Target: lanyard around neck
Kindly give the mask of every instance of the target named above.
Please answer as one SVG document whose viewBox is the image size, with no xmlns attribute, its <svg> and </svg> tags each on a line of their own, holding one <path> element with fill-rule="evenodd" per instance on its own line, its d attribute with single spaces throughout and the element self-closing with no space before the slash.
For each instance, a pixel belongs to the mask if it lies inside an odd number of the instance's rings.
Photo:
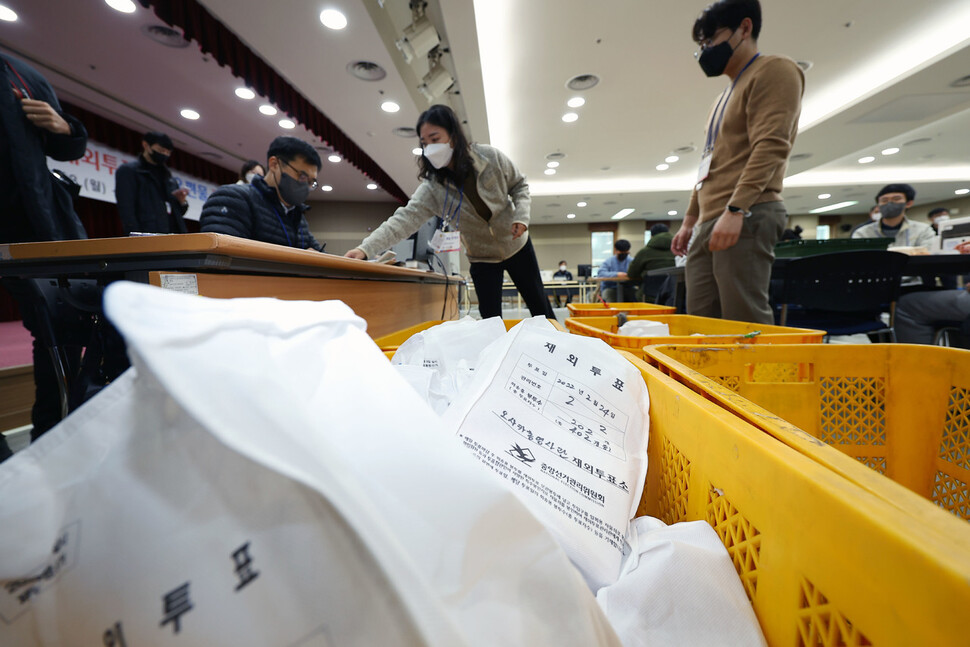
<svg viewBox="0 0 970 647">
<path fill-rule="evenodd" d="M 22 87 L 18 88 L 12 81 L 9 81 L 13 89 L 21 92 L 26 96 L 21 98 L 33 99 L 33 96 L 27 83 L 26 82 L 13 66 L 5 62 L 5 66 L 15 75 L 20 82 Z"/>
<path fill-rule="evenodd" d="M 728 102 L 738 81 L 751 64 L 760 56 L 760 52 L 754 55 L 745 65 L 734 79 L 726 95 L 723 91 L 711 117 L 707 131 L 706 146 L 705 144 L 704 155 L 711 153 L 719 133 L 721 125 Z M 714 119 L 720 108 L 720 113 L 718 117 L 716 127 L 714 125 Z"/>
<path fill-rule="evenodd" d="M 446 194 L 441 217 L 443 225 L 448 225 L 452 231 L 458 231 L 460 220 L 460 210 L 463 203 L 463 189 L 456 184 L 457 195 L 453 195 L 449 192 L 447 182 L 445 185 Z"/>
</svg>

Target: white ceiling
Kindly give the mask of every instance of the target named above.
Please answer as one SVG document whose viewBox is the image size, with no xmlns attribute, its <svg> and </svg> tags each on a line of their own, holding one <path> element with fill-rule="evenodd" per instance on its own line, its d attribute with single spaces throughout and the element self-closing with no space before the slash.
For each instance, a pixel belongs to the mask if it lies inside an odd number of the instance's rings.
<svg viewBox="0 0 970 647">
<path fill-rule="evenodd" d="M 524 170 L 533 189 L 533 221 L 538 224 L 566 223 L 566 213 L 576 213 L 575 222 L 605 221 L 622 208 L 635 209 L 628 219 L 667 219 L 671 209 L 683 214 L 699 157 L 698 151 L 683 154 L 666 172 L 654 168 L 677 148 L 699 145 L 708 108 L 726 81 L 705 78 L 692 57 L 691 24 L 704 4 L 675 0 L 431 0 L 428 11 L 450 53 L 442 61 L 458 80 L 448 101 L 465 117 L 471 138 L 499 146 Z M 799 213 L 843 199 L 861 203 L 832 214 L 866 212 L 877 187 L 889 181 L 909 181 L 918 189 L 917 204 L 945 200 L 970 183 L 970 87 L 951 87 L 952 82 L 970 74 L 970 4 L 965 0 L 822 0 L 813 4 L 791 0 L 764 0 L 764 29 L 759 43 L 762 52 L 784 54 L 809 63 L 801 128 L 793 154 L 810 156 L 791 163 L 785 194 L 790 213 Z M 170 132 L 179 147 L 234 170 L 248 157 L 263 158 L 268 142 L 277 134 L 296 134 L 323 148 L 323 143 L 301 127 L 289 132 L 256 111 L 258 100 L 244 102 L 232 94 L 240 82 L 193 46 L 171 49 L 146 39 L 140 28 L 162 22 L 140 5 L 133 14 L 119 14 L 100 0 L 0 0 L 21 15 L 17 23 L 0 23 L 0 46 L 39 66 L 64 98 L 138 130 L 158 129 Z M 412 127 L 427 103 L 415 87 L 428 65 L 406 66 L 393 42 L 411 19 L 407 0 L 201 0 L 208 9 L 298 89 L 382 167 L 406 194 L 417 186 L 413 139 L 393 135 L 394 128 Z M 386 191 L 364 189 L 367 179 L 347 163 L 324 163 L 320 179 L 335 190 L 314 197 L 326 200 L 392 200 Z M 381 82 L 361 82 L 346 72 L 347 63 L 361 59 L 379 64 L 389 73 Z M 342 32 L 324 29 L 317 16 L 326 6 L 341 9 L 350 23 Z M 566 80 L 579 74 L 597 74 L 601 83 L 581 94 L 566 89 Z M 561 122 L 568 98 L 580 94 L 588 101 L 573 124 Z M 565 153 L 555 176 L 545 176 L 546 154 Z M 184 106 L 196 109 L 203 117 L 193 123 L 178 116 Z M 379 109 L 388 98 L 402 106 L 394 115 Z M 897 155 L 881 156 L 880 150 L 899 146 Z M 878 158 L 870 165 L 856 162 L 866 154 Z"/>
</svg>

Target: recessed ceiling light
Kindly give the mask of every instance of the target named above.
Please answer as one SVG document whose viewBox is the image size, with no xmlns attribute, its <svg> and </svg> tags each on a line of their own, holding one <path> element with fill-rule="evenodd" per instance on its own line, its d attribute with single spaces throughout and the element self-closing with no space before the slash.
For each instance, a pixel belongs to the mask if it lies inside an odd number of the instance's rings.
<svg viewBox="0 0 970 647">
<path fill-rule="evenodd" d="M 395 113 L 400 110 L 400 106 L 396 102 L 390 101 L 386 101 L 381 104 L 381 109 L 386 112 L 391 113 Z"/>
<path fill-rule="evenodd" d="M 571 108 L 577 108 L 581 107 L 586 104 L 586 100 L 582 97 L 572 97 L 567 102 L 567 106 Z"/>
<path fill-rule="evenodd" d="M 583 201 L 577 203 L 577 207 L 581 207 L 579 208 L 585 207 L 587 206 L 587 202 Z"/>
<path fill-rule="evenodd" d="M 113 9 L 123 13 L 134 13 L 136 10 L 136 4 L 131 0 L 105 0 L 106 4 Z"/>
<path fill-rule="evenodd" d="M 254 91 L 246 87 L 240 87 L 235 90 L 235 95 L 240 98 L 245 100 L 249 100 L 254 99 L 256 95 Z"/>
<path fill-rule="evenodd" d="M 632 208 L 626 208 L 619 211 L 610 218 L 614 220 L 619 220 L 624 218 L 634 212 L 636 210 Z"/>
<path fill-rule="evenodd" d="M 278 122 L 279 126 L 285 129 L 291 129 L 295 128 L 296 124 L 295 122 L 289 119 L 282 119 Z"/>
<path fill-rule="evenodd" d="M 669 164 L 663 163 L 656 166 L 656 170 L 660 171 L 664 171 L 670 169 Z"/>
<path fill-rule="evenodd" d="M 342 161 L 342 159 L 340 155 L 334 154 L 329 156 L 328 155 L 328 160 L 333 163 L 338 163 Z"/>
<path fill-rule="evenodd" d="M 671 210 L 667 212 L 668 217 L 669 216 L 673 216 L 677 215 L 678 212 L 675 210 Z"/>
<path fill-rule="evenodd" d="M 966 188 L 962 188 L 954 191 L 955 195 L 965 195 L 969 193 L 970 193 L 970 189 Z"/>
<path fill-rule="evenodd" d="M 270 116 L 276 115 L 278 111 L 273 105 L 269 104 L 264 104 L 259 107 L 259 112 L 265 115 Z"/>
<path fill-rule="evenodd" d="M 325 9 L 320 14 L 320 22 L 326 27 L 333 30 L 339 30 L 344 29 L 347 25 L 347 19 L 343 13 L 335 9 Z"/>
<path fill-rule="evenodd" d="M 369 190 L 376 190 L 378 187 L 378 185 L 374 183 L 368 183 L 365 187 Z"/>
<path fill-rule="evenodd" d="M 567 123 L 571 123 L 576 121 L 579 117 L 577 113 L 571 112 L 567 112 L 562 117 L 562 121 Z"/>
<path fill-rule="evenodd" d="M 827 193 L 822 193 L 817 196 L 819 200 L 825 200 L 831 198 L 831 194 Z"/>
<path fill-rule="evenodd" d="M 368 61 L 353 61 L 348 63 L 345 69 L 353 76 L 358 79 L 371 82 L 381 80 L 386 77 L 386 71 L 378 64 Z"/>
<path fill-rule="evenodd" d="M 576 214 L 572 213 L 570 213 L 566 215 L 567 220 L 568 219 L 572 219 L 576 218 Z"/>
<path fill-rule="evenodd" d="M 325 184 L 320 187 L 322 191 L 327 192 L 333 191 L 333 187 Z"/>
<path fill-rule="evenodd" d="M 676 162 L 680 160 L 679 156 L 675 155 L 671 155 L 665 158 L 665 162 L 671 164 Z"/>
<path fill-rule="evenodd" d="M 556 161 L 552 161 L 547 163 L 547 167 L 550 168 L 558 168 L 560 165 L 560 163 Z"/>
<path fill-rule="evenodd" d="M 552 168 L 548 168 L 544 170 L 544 174 L 547 175 L 555 175 L 556 173 L 556 169 Z"/>
<path fill-rule="evenodd" d="M 416 155 L 414 156 L 419 156 L 423 154 L 423 149 L 420 147 L 416 147 L 412 149 L 412 154 Z"/>
<path fill-rule="evenodd" d="M 866 156 L 858 159 L 858 163 L 863 164 L 867 164 L 875 161 L 875 157 L 873 156 Z"/>
<path fill-rule="evenodd" d="M 196 120 L 200 118 L 200 114 L 195 110 L 186 108 L 180 111 L 180 115 L 184 118 L 190 120 Z"/>
<path fill-rule="evenodd" d="M 891 147 L 881 151 L 881 154 L 885 156 L 893 155 L 899 152 L 900 149 L 897 147 Z"/>
<path fill-rule="evenodd" d="M 11 9 L 3 5 L 0 5 L 0 20 L 8 22 L 14 22 L 18 20 L 18 15 Z M 132 11 L 134 10 L 134 6 L 132 3 Z"/>
</svg>

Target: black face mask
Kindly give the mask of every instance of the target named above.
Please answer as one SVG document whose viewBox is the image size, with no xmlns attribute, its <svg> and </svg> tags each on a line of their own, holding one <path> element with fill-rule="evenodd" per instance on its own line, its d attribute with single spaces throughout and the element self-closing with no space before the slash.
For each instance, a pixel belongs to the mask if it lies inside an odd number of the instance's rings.
<svg viewBox="0 0 970 647">
<path fill-rule="evenodd" d="M 283 201 L 292 206 L 302 205 L 306 200 L 310 192 L 310 188 L 308 184 L 298 181 L 280 170 L 280 179 L 278 185 L 279 195 Z"/>
<path fill-rule="evenodd" d="M 723 74 L 729 61 L 733 54 L 735 48 L 732 48 L 728 39 L 717 45 L 703 50 L 698 59 L 699 64 L 704 72 L 709 77 L 715 77 Z"/>
<path fill-rule="evenodd" d="M 888 203 L 879 206 L 879 210 L 883 219 L 893 219 L 900 216 L 905 209 L 905 204 L 901 203 Z"/>
<path fill-rule="evenodd" d="M 169 155 L 152 150 L 150 155 L 153 162 L 156 164 L 164 166 L 167 162 L 169 158 Z"/>
</svg>

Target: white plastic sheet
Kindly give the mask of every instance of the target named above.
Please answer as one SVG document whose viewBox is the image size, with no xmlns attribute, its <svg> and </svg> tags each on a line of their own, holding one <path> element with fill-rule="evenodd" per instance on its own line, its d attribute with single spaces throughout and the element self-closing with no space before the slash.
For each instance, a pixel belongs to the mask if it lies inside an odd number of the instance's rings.
<svg viewBox="0 0 970 647">
<path fill-rule="evenodd" d="M 207 645 L 313 647 L 328 645 L 609 645 L 617 640 L 579 574 L 538 521 L 461 448 L 399 377 L 364 332 L 363 322 L 339 302 L 309 303 L 263 299 L 209 300 L 131 284 L 114 284 L 106 292 L 106 310 L 127 340 L 133 368 L 32 446 L 0 465 L 0 643 L 5 647 L 32 645 Z"/>
</svg>

